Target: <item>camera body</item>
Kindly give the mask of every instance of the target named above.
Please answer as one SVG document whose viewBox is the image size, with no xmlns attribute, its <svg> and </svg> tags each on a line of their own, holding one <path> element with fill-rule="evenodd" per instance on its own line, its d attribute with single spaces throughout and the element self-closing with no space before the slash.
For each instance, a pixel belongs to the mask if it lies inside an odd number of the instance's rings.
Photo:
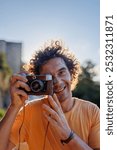
<svg viewBox="0 0 117 150">
<path fill-rule="evenodd" d="M 53 95 L 53 84 L 52 75 L 48 74 L 46 75 L 26 75 L 27 80 L 28 79 L 27 83 L 29 86 L 31 91 L 27 91 L 25 92 L 29 95 Z"/>
</svg>

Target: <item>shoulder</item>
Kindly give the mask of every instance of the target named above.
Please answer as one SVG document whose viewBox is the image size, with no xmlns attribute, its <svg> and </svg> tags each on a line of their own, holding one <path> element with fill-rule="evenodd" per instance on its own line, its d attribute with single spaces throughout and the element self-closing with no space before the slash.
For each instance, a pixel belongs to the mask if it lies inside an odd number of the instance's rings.
<svg viewBox="0 0 117 150">
<path fill-rule="evenodd" d="M 23 112 L 23 110 L 25 107 L 25 110 L 26 114 L 30 114 L 31 111 L 31 113 L 37 111 L 39 112 L 40 109 L 42 104 L 46 102 L 44 101 L 47 101 L 47 98 L 38 98 L 40 99 L 35 99 L 31 101 L 29 101 L 24 105 L 26 106 L 21 108 L 20 112 Z"/>
<path fill-rule="evenodd" d="M 75 114 L 85 122 L 85 124 L 87 124 L 90 126 L 88 127 L 92 127 L 96 126 L 98 129 L 100 125 L 100 111 L 99 107 L 95 104 L 89 101 L 88 101 L 81 99 L 75 98 L 75 108 L 73 112 L 75 113 L 73 114 Z"/>
<path fill-rule="evenodd" d="M 46 98 L 42 97 L 43 98 L 34 99 L 30 101 L 29 100 L 25 106 L 26 108 L 31 107 L 36 107 L 40 106 L 43 102 L 41 102 L 46 100 Z"/>
<path fill-rule="evenodd" d="M 75 105 L 74 108 L 75 112 L 76 110 L 80 112 L 85 115 L 90 116 L 88 117 L 93 118 L 94 116 L 99 118 L 100 114 L 100 110 L 98 106 L 95 104 L 89 101 L 81 99 L 75 98 L 74 97 L 75 101 Z"/>
<path fill-rule="evenodd" d="M 82 108 L 89 109 L 95 109 L 99 110 L 99 107 L 95 104 L 89 101 L 82 99 L 81 99 L 74 97 L 75 101 L 75 105 Z"/>
</svg>

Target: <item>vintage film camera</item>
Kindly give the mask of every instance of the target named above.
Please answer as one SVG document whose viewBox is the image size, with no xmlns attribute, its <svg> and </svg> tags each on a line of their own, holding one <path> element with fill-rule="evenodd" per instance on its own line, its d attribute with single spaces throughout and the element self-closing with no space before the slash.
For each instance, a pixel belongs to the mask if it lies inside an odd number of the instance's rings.
<svg viewBox="0 0 117 150">
<path fill-rule="evenodd" d="M 27 91 L 25 92 L 29 95 L 53 95 L 53 86 L 52 75 L 48 74 L 46 75 L 26 75 L 27 80 L 28 79 L 27 83 L 29 86 L 31 91 Z"/>
</svg>

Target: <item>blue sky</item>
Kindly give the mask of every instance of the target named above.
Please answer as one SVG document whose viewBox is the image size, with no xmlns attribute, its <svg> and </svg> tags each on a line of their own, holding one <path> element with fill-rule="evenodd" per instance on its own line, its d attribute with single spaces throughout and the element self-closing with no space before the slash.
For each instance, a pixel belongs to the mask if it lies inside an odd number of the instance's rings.
<svg viewBox="0 0 117 150">
<path fill-rule="evenodd" d="M 57 38 L 63 40 L 66 46 L 74 52 L 82 64 L 86 60 L 92 60 L 95 64 L 99 65 L 99 27 L 100 7 L 99 0 L 19 0 L 4 0 L 6 1 L 0 0 L 0 39 L 7 40 L 5 41 L 23 42 L 22 60 L 26 62 L 30 59 L 35 50 L 38 50 L 39 47 L 42 46 L 45 41 Z"/>
</svg>

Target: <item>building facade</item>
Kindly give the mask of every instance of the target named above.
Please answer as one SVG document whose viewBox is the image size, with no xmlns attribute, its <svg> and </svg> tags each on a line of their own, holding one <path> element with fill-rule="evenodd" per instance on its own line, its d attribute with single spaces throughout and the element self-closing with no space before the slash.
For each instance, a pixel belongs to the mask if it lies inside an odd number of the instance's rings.
<svg viewBox="0 0 117 150">
<path fill-rule="evenodd" d="M 21 57 L 22 47 L 22 43 L 10 42 L 8 42 L 4 40 L 0 40 L 0 52 L 4 52 L 6 55 L 7 61 L 13 72 L 14 73 L 19 72 L 20 71 L 21 63 Z"/>
</svg>

